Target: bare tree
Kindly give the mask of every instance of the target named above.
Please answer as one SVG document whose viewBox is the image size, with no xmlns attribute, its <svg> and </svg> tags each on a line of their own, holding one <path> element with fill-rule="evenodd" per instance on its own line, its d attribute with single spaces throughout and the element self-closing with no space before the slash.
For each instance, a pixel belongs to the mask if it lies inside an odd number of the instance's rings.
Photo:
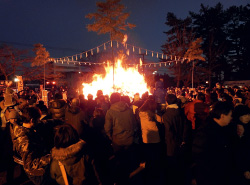
<svg viewBox="0 0 250 185">
<path fill-rule="evenodd" d="M 98 33 L 99 34 L 109 34 L 110 36 L 110 41 L 115 40 L 122 41 L 124 37 L 124 35 L 123 31 L 126 31 L 127 28 L 133 29 L 136 25 L 126 22 L 129 16 L 129 13 L 125 13 L 124 11 L 125 7 L 124 5 L 120 4 L 121 0 L 108 0 L 105 2 L 97 2 L 96 4 L 98 8 L 97 12 L 95 13 L 90 13 L 85 17 L 91 19 L 95 19 L 95 22 L 92 24 L 88 24 L 87 27 L 88 31 L 93 31 Z"/>
<path fill-rule="evenodd" d="M 21 72 L 24 66 L 24 63 L 30 60 L 29 56 L 28 58 L 27 55 L 28 51 L 24 50 L 20 50 L 6 45 L 2 45 L 4 46 L 0 47 L 0 74 L 4 76 L 5 80 L 9 80 L 9 78 L 14 78 L 17 73 L 17 72 Z"/>
</svg>

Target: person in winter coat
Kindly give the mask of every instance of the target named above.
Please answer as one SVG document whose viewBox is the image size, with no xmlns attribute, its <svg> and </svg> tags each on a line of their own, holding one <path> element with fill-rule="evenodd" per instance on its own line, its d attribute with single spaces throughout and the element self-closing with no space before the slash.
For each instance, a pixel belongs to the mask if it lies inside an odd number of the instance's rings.
<svg viewBox="0 0 250 185">
<path fill-rule="evenodd" d="M 236 160 L 238 176 L 239 177 L 238 182 L 241 185 L 246 185 L 250 183 L 250 158 L 249 160 L 250 152 L 250 110 L 247 105 L 239 105 L 235 107 L 233 114 L 233 121 L 236 127 L 235 132 L 237 129 L 237 142 L 235 150 L 236 154 Z"/>
<path fill-rule="evenodd" d="M 86 142 L 89 144 L 89 148 L 92 155 L 94 159 L 94 163 L 95 167 L 98 172 L 98 175 L 101 182 L 105 185 L 114 184 L 112 178 L 110 167 L 111 164 L 109 159 L 114 155 L 112 145 L 111 147 L 111 142 L 107 136 L 106 135 L 104 129 L 105 119 L 105 115 L 103 109 L 99 108 L 96 108 L 93 114 L 93 118 L 90 121 L 89 127 L 87 133 L 88 131 L 88 138 L 86 138 Z"/>
<path fill-rule="evenodd" d="M 105 118 L 105 123 L 104 128 L 107 135 L 110 139 L 114 148 L 114 150 L 118 149 L 118 151 L 120 147 L 127 147 L 132 145 L 134 141 L 134 137 L 137 130 L 137 126 L 135 118 L 132 109 L 129 108 L 125 102 L 121 101 L 120 100 L 121 97 L 119 93 L 113 93 L 110 98 L 111 106 L 109 110 L 107 112 Z"/>
<path fill-rule="evenodd" d="M 155 85 L 155 89 L 153 95 L 154 99 L 155 97 L 155 101 L 157 104 L 157 110 L 158 114 L 163 113 L 164 113 L 165 110 L 161 107 L 164 107 L 165 106 L 165 102 L 166 90 L 164 89 L 164 85 L 162 80 L 160 80 L 156 82 Z"/>
<path fill-rule="evenodd" d="M 62 123 L 55 120 L 45 121 L 40 121 L 41 113 L 39 109 L 35 107 L 28 107 L 23 110 L 22 117 L 22 121 L 20 124 L 16 123 L 13 123 L 13 137 L 12 135 L 13 143 L 13 149 L 15 153 L 19 156 L 23 163 L 23 167 L 25 172 L 31 181 L 36 185 L 51 185 L 51 179 L 49 175 L 49 166 L 51 159 L 50 151 L 52 147 L 51 144 L 53 145 L 53 139 L 49 140 L 53 135 L 53 128 Z"/>
<path fill-rule="evenodd" d="M 159 123 L 160 125 L 161 121 L 161 117 L 154 112 L 156 112 L 156 108 L 157 106 L 155 101 L 151 99 L 149 99 L 144 102 L 144 103 L 139 109 L 139 114 L 141 127 L 142 133 L 142 139 L 143 143 L 160 143 L 160 137 L 159 130 L 157 124 Z"/>
<path fill-rule="evenodd" d="M 232 112 L 233 108 L 226 102 L 222 102 L 218 101 L 214 106 L 206 122 L 197 132 L 194 139 L 193 144 L 192 151 L 194 163 L 194 174 L 197 184 L 198 185 L 227 185 L 231 184 L 231 177 L 233 177 L 232 170 L 233 159 L 232 158 L 232 151 L 231 134 L 228 126 L 231 121 L 232 117 Z"/>
<path fill-rule="evenodd" d="M 64 121 L 65 117 L 65 112 L 67 107 L 67 103 L 66 101 L 62 99 L 62 95 L 58 93 L 56 94 L 55 95 L 55 99 L 50 102 L 49 105 L 49 113 L 52 114 L 53 119 L 63 119 Z"/>
<path fill-rule="evenodd" d="M 80 137 L 82 137 L 84 130 L 85 125 L 88 123 L 87 116 L 85 112 L 80 108 L 80 103 L 79 99 L 74 98 L 71 102 L 71 106 L 70 106 L 66 109 L 65 116 L 65 122 L 72 125 L 77 131 Z"/>
<path fill-rule="evenodd" d="M 8 115 L 13 111 L 18 111 L 16 112 L 20 113 L 20 111 L 18 107 L 18 104 L 16 95 L 15 95 L 13 90 L 9 87 L 7 87 L 4 96 L 4 101 L 3 99 L 0 103 L 1 113 L 1 126 L 3 130 L 6 128 L 6 124 L 8 120 Z"/>
<path fill-rule="evenodd" d="M 111 107 L 107 112 L 105 117 L 105 121 L 104 128 L 106 134 L 112 142 L 112 146 L 114 151 L 117 164 L 114 169 L 115 169 L 114 173 L 115 182 L 118 184 L 128 184 L 129 175 L 132 165 L 136 163 L 134 161 L 135 159 L 134 142 L 137 129 L 137 123 L 132 109 L 129 108 L 125 102 L 121 101 L 121 95 L 118 93 L 112 93 L 110 97 Z"/>
<path fill-rule="evenodd" d="M 164 132 L 164 128 L 159 125 L 163 125 L 161 122 L 161 117 L 155 113 L 156 111 L 157 106 L 156 102 L 152 99 L 147 99 L 144 103 L 139 109 L 139 114 L 141 127 L 142 137 L 143 147 L 143 151 L 142 155 L 145 161 L 146 172 L 147 174 L 146 176 L 148 184 L 152 184 L 153 182 L 157 184 L 160 184 L 160 180 L 159 175 L 160 175 L 162 171 L 161 164 L 163 160 L 163 146 L 161 140 L 160 133 L 159 129 L 163 129 Z"/>
<path fill-rule="evenodd" d="M 93 96 L 92 94 L 88 94 L 86 104 L 86 109 L 85 109 L 89 120 L 93 117 L 93 113 L 97 105 L 95 99 L 94 101 Z"/>
<path fill-rule="evenodd" d="M 208 116 L 209 112 L 209 104 L 208 106 L 205 102 L 205 94 L 201 93 L 198 93 L 196 100 L 194 100 L 186 104 L 184 110 L 188 120 L 190 120 L 192 123 L 192 130 L 197 130 L 204 122 Z"/>
<path fill-rule="evenodd" d="M 165 128 L 165 136 L 166 152 L 167 172 L 168 176 L 167 178 L 168 184 L 181 184 L 184 179 L 184 170 L 185 165 L 184 160 L 189 155 L 187 154 L 189 143 L 190 133 L 191 127 L 190 122 L 188 122 L 185 116 L 178 106 L 177 103 L 177 97 L 173 94 L 168 94 L 166 97 L 166 101 L 167 105 L 165 113 L 163 115 L 163 121 Z"/>
<path fill-rule="evenodd" d="M 50 172 L 51 176 L 57 183 L 57 184 L 62 185 L 66 184 L 67 180 L 69 184 L 76 185 L 80 185 L 84 184 L 89 185 L 89 184 L 93 185 L 98 184 L 97 178 L 95 176 L 94 169 L 90 162 L 90 158 L 87 154 L 86 142 L 80 139 L 76 131 L 70 124 L 65 124 L 58 127 L 55 134 L 54 141 L 54 147 L 51 152 L 52 160 L 50 168 Z M 62 175 L 65 173 L 66 176 Z"/>
</svg>

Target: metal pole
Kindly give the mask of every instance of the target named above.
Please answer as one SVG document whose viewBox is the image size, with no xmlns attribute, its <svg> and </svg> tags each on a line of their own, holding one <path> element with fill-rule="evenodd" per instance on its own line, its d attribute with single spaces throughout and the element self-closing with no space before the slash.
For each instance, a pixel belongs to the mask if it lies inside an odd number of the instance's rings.
<svg viewBox="0 0 250 185">
<path fill-rule="evenodd" d="M 44 91 L 45 89 L 45 62 L 44 64 Z"/>
<path fill-rule="evenodd" d="M 111 42 L 112 54 L 113 68 L 113 91 L 115 88 L 114 78 L 115 74 L 115 64 L 113 50 L 113 44 L 111 39 Z"/>
<path fill-rule="evenodd" d="M 193 88 L 193 84 L 194 78 L 193 80 L 194 74 L 194 62 L 193 60 L 192 73 L 192 90 Z"/>
</svg>

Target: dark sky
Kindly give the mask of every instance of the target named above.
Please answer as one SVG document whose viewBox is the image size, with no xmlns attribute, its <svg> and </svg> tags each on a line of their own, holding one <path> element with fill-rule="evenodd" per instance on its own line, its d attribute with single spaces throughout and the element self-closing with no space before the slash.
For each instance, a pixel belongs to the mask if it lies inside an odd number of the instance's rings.
<svg viewBox="0 0 250 185">
<path fill-rule="evenodd" d="M 96 2 L 101 0 L 0 0 L 0 43 L 5 42 L 8 44 L 12 43 L 14 47 L 31 48 L 36 43 L 40 43 L 44 45 L 50 53 L 52 57 L 62 57 L 76 54 L 88 50 L 108 41 L 110 37 L 103 35 L 98 35 L 94 32 L 87 32 L 86 25 L 93 22 L 84 17 L 89 13 L 97 12 Z M 223 3 L 224 8 L 234 5 L 245 5 L 250 2 L 249 0 L 162 0 L 122 0 L 122 4 L 126 6 L 126 12 L 131 13 L 128 21 L 138 26 L 128 32 L 128 39 L 127 43 L 150 50 L 161 52 L 161 45 L 166 41 L 166 35 L 162 33 L 168 29 L 165 24 L 167 12 L 173 12 L 179 18 L 184 18 L 188 16 L 188 12 L 191 11 L 198 13 L 201 3 L 213 7 L 219 2 Z"/>
</svg>

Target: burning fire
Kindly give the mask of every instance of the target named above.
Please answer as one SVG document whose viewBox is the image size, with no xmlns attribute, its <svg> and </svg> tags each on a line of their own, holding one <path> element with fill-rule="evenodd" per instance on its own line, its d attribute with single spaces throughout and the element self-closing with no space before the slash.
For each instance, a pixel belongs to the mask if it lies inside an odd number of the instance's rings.
<svg viewBox="0 0 250 185">
<path fill-rule="evenodd" d="M 122 60 L 118 59 L 119 60 L 115 63 L 114 72 L 114 88 L 113 85 L 113 65 L 109 65 L 109 62 L 106 68 L 105 69 L 106 73 L 105 77 L 100 76 L 102 75 L 94 74 L 92 83 L 87 84 L 89 83 L 83 83 L 83 93 L 86 98 L 88 94 L 92 94 L 94 98 L 96 97 L 96 93 L 98 90 L 102 90 L 104 95 L 106 95 L 106 94 L 110 96 L 113 92 L 118 92 L 122 94 L 122 95 L 126 95 L 133 99 L 134 95 L 134 94 L 139 93 L 141 97 L 141 95 L 149 90 L 147 87 L 147 83 L 146 83 L 143 75 L 138 72 L 138 68 L 136 67 L 130 67 L 126 69 L 122 67 Z"/>
</svg>

